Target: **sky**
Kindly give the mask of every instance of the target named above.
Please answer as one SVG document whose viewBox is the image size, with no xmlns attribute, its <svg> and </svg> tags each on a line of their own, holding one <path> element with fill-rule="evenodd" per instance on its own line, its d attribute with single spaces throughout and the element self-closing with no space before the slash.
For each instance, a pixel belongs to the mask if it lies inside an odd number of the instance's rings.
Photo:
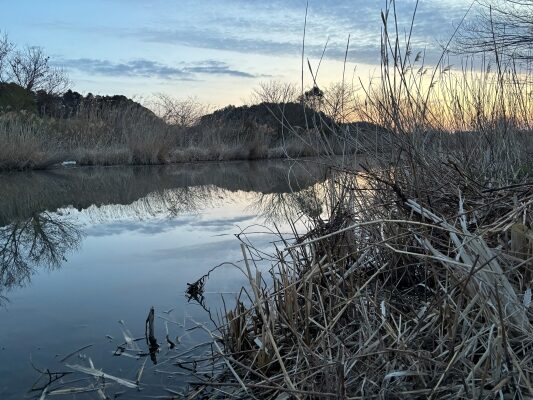
<svg viewBox="0 0 533 400">
<path fill-rule="evenodd" d="M 179 98 L 196 97 L 199 101 L 217 106 L 246 103 L 260 82 L 272 80 L 299 83 L 301 78 L 301 53 L 306 4 L 304 0 L 38 0 L 1 0 L 0 30 L 8 33 L 10 40 L 20 46 L 42 46 L 55 64 L 66 68 L 73 83 L 73 89 L 85 94 L 121 94 L 141 100 L 148 99 L 155 93 L 164 93 Z M 320 87 L 342 80 L 344 58 L 348 34 L 351 38 L 346 67 L 347 80 L 359 75 L 364 79 L 376 74 L 380 55 L 381 10 L 385 7 L 385 0 L 309 0 L 305 46 L 305 54 L 315 69 L 326 43 L 327 47 L 317 76 Z M 413 40 L 414 51 L 438 52 L 439 45 L 450 37 L 470 6 L 470 0 L 420 0 L 415 21 Z M 400 33 L 408 30 L 416 0 L 397 0 Z M 311 85 L 312 81 L 306 65 L 305 72 L 306 85 Z"/>
</svg>

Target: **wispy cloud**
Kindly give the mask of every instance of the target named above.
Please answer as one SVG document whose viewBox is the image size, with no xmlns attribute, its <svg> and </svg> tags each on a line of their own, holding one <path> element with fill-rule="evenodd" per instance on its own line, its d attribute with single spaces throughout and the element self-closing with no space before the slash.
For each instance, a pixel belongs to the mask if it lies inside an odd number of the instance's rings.
<svg viewBox="0 0 533 400">
<path fill-rule="evenodd" d="M 61 29 L 69 32 L 80 31 L 117 40 L 125 39 L 152 44 L 178 45 L 198 49 L 224 51 L 247 54 L 297 56 L 301 52 L 305 5 L 305 0 L 271 0 L 262 2 L 246 0 L 204 0 L 200 6 L 196 0 L 180 0 L 179 13 L 175 12 L 176 4 L 170 0 L 158 0 L 151 6 L 143 9 L 143 15 L 157 17 L 157 23 L 131 24 L 127 18 L 111 25 L 101 22 L 97 25 L 64 21 L 42 22 L 47 29 Z M 384 3 L 365 0 L 322 0 L 310 2 L 307 21 L 306 52 L 309 57 L 319 57 L 328 38 L 327 58 L 340 60 L 344 59 L 347 36 L 351 34 L 349 61 L 376 64 L 380 58 L 381 13 Z M 441 51 L 437 41 L 447 39 L 468 8 L 464 0 L 421 1 L 418 6 L 412 41 L 413 46 L 419 49 L 425 49 L 428 53 Z M 408 32 L 417 0 L 404 0 L 397 3 L 398 28 L 401 37 Z M 226 67 L 221 68 L 215 67 L 216 74 L 247 77 L 252 74 Z M 139 12 L 145 3 L 140 1 L 134 2 L 123 0 L 123 4 L 131 5 L 127 12 Z M 191 72 L 180 67 L 170 71 L 163 69 L 162 74 L 185 75 L 182 79 L 188 79 L 186 74 Z M 205 67 L 206 73 L 212 73 L 209 68 Z"/>
<path fill-rule="evenodd" d="M 183 69 L 186 73 L 195 74 L 225 75 L 233 76 L 238 77 L 251 78 L 256 77 L 256 75 L 238 70 L 232 69 L 225 63 L 220 61 L 212 60 L 208 60 L 193 65 L 189 65 L 184 67 Z"/>
<path fill-rule="evenodd" d="M 53 8 L 48 2 L 33 0 L 30 8 L 25 2 L 7 1 L 2 11 L 11 16 L 2 23 L 16 43 L 43 45 L 54 60 L 64 57 L 62 64 L 70 69 L 78 90 L 108 93 L 140 94 L 150 90 L 186 93 L 220 105 L 229 102 L 240 103 L 256 79 L 274 75 L 275 79 L 292 81 L 299 78 L 299 65 L 307 0 L 127 0 L 74 2 L 66 0 L 55 0 Z M 357 74 L 373 70 L 365 66 L 379 66 L 382 25 L 380 13 L 388 1 L 362 0 L 309 0 L 305 42 L 306 54 L 315 68 L 326 42 L 328 43 L 320 79 L 324 83 L 338 79 L 339 63 L 344 60 L 347 38 L 350 34 L 349 65 L 360 65 Z M 409 34 L 413 10 L 418 5 L 411 43 L 412 55 L 424 50 L 426 65 L 435 63 L 443 50 L 438 44 L 446 42 L 472 2 L 463 0 L 403 0 L 395 2 L 399 36 L 403 40 Z M 178 87 L 167 84 L 173 81 L 184 83 Z M 396 27 L 393 23 L 390 27 L 394 35 Z M 243 84 L 234 84 L 238 78 Z M 100 79 L 105 76 L 117 79 Z M 212 90 L 216 81 L 217 91 Z"/>
<path fill-rule="evenodd" d="M 155 78 L 169 80 L 195 80 L 199 79 L 201 75 L 222 75 L 245 78 L 252 78 L 257 75 L 234 69 L 224 62 L 215 60 L 209 60 L 193 63 L 187 63 L 181 62 L 174 66 L 170 66 L 156 61 L 144 59 L 137 59 L 124 62 L 114 62 L 109 60 L 105 60 L 88 58 L 80 58 L 76 59 L 64 59 L 56 61 L 58 64 L 68 69 L 80 71 L 88 74 L 118 77 L 136 77 Z"/>
<path fill-rule="evenodd" d="M 238 53 L 297 56 L 301 51 L 305 4 L 300 1 L 281 1 L 275 0 L 263 3 L 247 2 L 232 0 L 222 6 L 218 4 L 211 4 L 217 12 L 198 15 L 194 22 L 181 19 L 157 26 L 121 30 L 120 35 L 151 43 L 172 44 L 194 48 L 224 50 Z M 382 4 L 360 0 L 326 0 L 310 4 L 307 22 L 306 54 L 311 57 L 319 57 L 322 53 L 325 43 L 329 40 L 326 58 L 342 60 L 345 55 L 347 36 L 351 35 L 350 52 L 348 56 L 350 61 L 374 64 L 379 63 L 381 40 L 381 14 Z M 467 8 L 458 0 L 444 0 L 440 2 L 426 2 L 418 6 L 413 33 L 412 44 L 420 50 L 425 49 L 429 55 L 432 51 L 439 52 L 438 40 L 449 36 Z M 398 24 L 400 36 L 407 34 L 413 15 L 415 0 L 406 0 L 397 6 Z M 238 7 L 239 11 L 230 12 Z"/>
</svg>

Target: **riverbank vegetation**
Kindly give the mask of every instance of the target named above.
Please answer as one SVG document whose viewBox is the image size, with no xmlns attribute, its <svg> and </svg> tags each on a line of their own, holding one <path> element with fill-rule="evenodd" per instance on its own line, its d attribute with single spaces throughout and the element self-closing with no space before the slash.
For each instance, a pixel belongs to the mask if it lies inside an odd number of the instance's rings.
<svg viewBox="0 0 533 400">
<path fill-rule="evenodd" d="M 11 103 L 22 108 L 18 110 L 6 106 L 0 113 L 0 139 L 3 145 L 0 151 L 0 169 L 43 169 L 67 160 L 83 165 L 143 165 L 201 161 L 243 160 L 314 156 L 324 154 L 324 141 L 328 141 L 328 151 L 339 153 L 345 152 L 344 143 L 332 133 L 333 120 L 324 113 L 297 102 L 285 103 L 267 103 L 238 107 L 230 106 L 208 114 L 202 114 L 204 107 L 193 100 L 179 101 L 161 95 L 155 107 L 159 115 L 124 96 L 82 96 L 70 90 L 61 96 L 49 97 L 45 103 L 37 94 L 30 94 L 15 84 L 0 84 L 0 96 L 15 98 Z M 381 128 L 368 124 L 353 125 L 352 129 L 376 135 Z"/>
<path fill-rule="evenodd" d="M 346 148 L 346 141 L 337 135 L 338 122 L 348 122 L 347 117 L 339 115 L 340 106 L 352 91 L 339 91 L 338 85 L 324 91 L 315 86 L 298 97 L 294 86 L 277 82 L 265 82 L 253 93 L 251 106 L 230 106 L 214 111 L 192 99 L 179 100 L 162 94 L 156 95 L 149 108 L 123 96 L 95 96 L 90 93 L 84 96 L 66 88 L 71 84 L 65 71 L 52 66 L 43 49 L 35 47 L 17 49 L 4 34 L 0 42 L 0 170 L 44 169 L 68 161 L 81 165 L 143 165 L 215 160 L 241 160 L 306 157 L 330 153 L 352 153 L 356 148 Z M 342 126 L 348 131 L 359 132 L 374 138 L 384 133 L 382 127 L 366 123 Z"/>
<path fill-rule="evenodd" d="M 397 23 L 393 3 L 383 13 L 381 82 L 367 89 L 359 112 L 391 132 L 387 148 L 365 147 L 360 150 L 372 154 L 372 162 L 333 162 L 326 195 L 321 197 L 323 213 L 311 215 L 302 209 L 302 217 L 308 221 L 309 230 L 279 237 L 270 270 L 259 268 L 263 256 L 246 240 L 242 240 L 243 270 L 249 281 L 233 307 L 226 310 L 212 335 L 216 346 L 212 353 L 213 363 L 224 367 L 209 377 L 199 376 L 192 392 L 211 398 L 313 399 L 424 398 L 530 398 L 533 394 L 533 312 L 532 301 L 533 269 L 533 163 L 531 70 L 498 50 L 479 61 L 480 70 L 472 71 L 471 64 L 454 73 L 443 63 L 428 71 L 410 43 L 388 33 Z"/>
<path fill-rule="evenodd" d="M 79 165 L 158 164 L 214 160 L 239 160 L 273 158 L 293 158 L 324 155 L 387 152 L 408 134 L 419 131 L 424 133 L 423 146 L 433 146 L 437 143 L 457 149 L 456 144 L 491 139 L 495 131 L 503 130 L 513 135 L 527 135 L 532 117 L 530 66 L 524 56 L 524 44 L 520 41 L 520 57 L 511 52 L 503 39 L 496 41 L 496 57 L 484 53 L 477 57 L 455 58 L 453 67 L 448 47 L 439 60 L 425 60 L 423 50 L 416 51 L 410 42 L 404 50 L 403 66 L 396 66 L 400 43 L 390 43 L 383 56 L 382 76 L 368 84 L 353 78 L 348 85 L 344 76 L 340 82 L 324 87 L 319 84 L 318 69 L 313 72 L 309 63 L 313 84 L 307 88 L 273 81 L 262 83 L 253 93 L 250 106 L 229 106 L 215 111 L 193 99 L 177 99 L 161 94 L 157 95 L 148 108 L 123 96 L 85 96 L 67 89 L 70 83 L 65 71 L 52 65 L 42 48 L 32 47 L 17 49 L 4 34 L 0 43 L 0 170 L 44 169 L 65 161 L 73 161 Z M 487 51 L 487 27 L 480 37 L 463 34 L 457 42 L 462 51 L 476 49 L 475 42 L 483 41 L 480 50 Z M 509 30 L 498 33 L 506 38 Z M 429 67 L 438 61 L 438 68 Z"/>
<path fill-rule="evenodd" d="M 239 236 L 243 257 L 239 265 L 249 283 L 211 319 L 213 327 L 191 320 L 192 328 L 208 334 L 209 342 L 171 354 L 179 344 L 168 339 L 156 347 L 153 331 L 145 338 L 151 357 L 168 345 L 159 362 L 183 369 L 189 378 L 189 393 L 168 392 L 188 398 L 328 399 L 411 398 L 422 399 L 525 399 L 533 397 L 533 151 L 532 128 L 533 98 L 531 59 L 525 61 L 522 43 L 518 58 L 511 45 L 497 35 L 510 32 L 490 28 L 489 45 L 478 55 L 459 58 L 457 67 L 450 66 L 453 37 L 439 57 L 426 61 L 423 49 L 416 49 L 409 35 L 399 34 L 394 0 L 382 13 L 383 28 L 380 79 L 354 89 L 342 82 L 329 92 L 320 88 L 317 73 L 313 71 L 313 87 L 294 98 L 291 86 L 264 85 L 259 106 L 231 107 L 204 116 L 181 113 L 190 106 L 163 99 L 163 117 L 159 140 L 135 147 L 152 122 L 105 108 L 91 122 L 89 131 L 71 147 L 78 150 L 87 138 L 107 149 L 121 149 L 127 162 L 224 158 L 221 148 L 231 152 L 239 145 L 244 158 L 257 158 L 280 146 L 279 154 L 291 156 L 290 145 L 296 140 L 294 156 L 305 146 L 322 156 L 320 162 L 330 166 L 326 183 L 291 199 L 299 214 L 287 216 L 290 225 L 307 224 L 307 230 L 294 228 L 292 234 L 273 233 L 273 255 L 256 248 L 244 230 Z M 68 366 L 79 373 L 103 378 L 98 390 L 106 391 L 106 377 L 138 391 L 145 359 L 134 383 L 87 367 Z M 202 295 L 215 268 L 188 286 L 189 298 L 211 312 Z M 128 335 L 120 351 L 147 357 Z M 121 134 L 119 142 L 108 141 L 109 126 Z M 150 147 L 149 157 L 126 158 Z M 526 0 L 519 16 L 528 15 L 533 11 Z M 493 28 L 497 17 L 490 7 L 489 21 Z M 61 125 L 75 121 L 49 120 Z M 39 393 L 45 396 L 51 381 Z M 60 134 L 58 143 L 69 143 Z M 275 127 L 266 121 L 278 121 Z"/>
</svg>

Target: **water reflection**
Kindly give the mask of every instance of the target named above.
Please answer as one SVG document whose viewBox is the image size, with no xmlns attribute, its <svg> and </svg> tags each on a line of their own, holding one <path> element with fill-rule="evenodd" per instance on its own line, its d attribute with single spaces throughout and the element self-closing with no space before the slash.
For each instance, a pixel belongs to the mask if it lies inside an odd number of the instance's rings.
<svg viewBox="0 0 533 400">
<path fill-rule="evenodd" d="M 292 193 L 275 193 L 258 195 L 253 204 L 254 210 L 268 222 L 277 223 L 284 221 L 293 221 L 297 220 L 302 216 L 313 218 L 317 218 L 323 212 L 324 206 L 323 187 L 317 185 Z"/>
<path fill-rule="evenodd" d="M 38 266 L 49 269 L 59 268 L 68 253 L 78 247 L 82 236 L 80 231 L 74 223 L 47 212 L 42 212 L 22 221 L 16 221 L 0 228 L 0 297 L 5 298 L 5 292 L 14 287 L 22 286 L 30 282 L 30 278 Z"/>
<path fill-rule="evenodd" d="M 181 223 L 176 218 L 185 213 L 195 212 L 215 205 L 222 199 L 232 196 L 237 200 L 239 196 L 253 196 L 248 201 L 255 212 L 264 216 L 265 220 L 275 222 L 296 214 L 318 215 L 322 206 L 315 184 L 324 179 L 325 170 L 317 164 L 289 164 L 285 162 L 264 162 L 248 163 L 201 164 L 184 166 L 64 169 L 55 171 L 8 174 L 0 174 L 0 186 L 2 193 L 0 200 L 0 302 L 11 289 L 29 284 L 32 276 L 39 269 L 58 269 L 69 255 L 79 247 L 85 232 L 90 232 L 94 225 L 116 221 L 109 228 L 119 231 L 131 229 L 131 225 L 127 222 L 159 218 L 142 228 L 161 231 L 169 224 Z M 210 229 L 216 231 L 216 220 L 209 220 Z M 241 222 L 224 219 L 223 224 Z"/>
</svg>

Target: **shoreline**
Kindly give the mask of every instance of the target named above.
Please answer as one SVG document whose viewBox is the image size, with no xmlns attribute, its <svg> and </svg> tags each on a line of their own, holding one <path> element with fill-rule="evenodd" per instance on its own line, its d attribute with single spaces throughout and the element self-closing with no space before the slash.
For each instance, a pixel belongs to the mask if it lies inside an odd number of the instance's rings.
<svg viewBox="0 0 533 400">
<path fill-rule="evenodd" d="M 270 161 L 287 162 L 295 161 L 300 162 L 305 162 L 319 159 L 323 157 L 331 157 L 335 158 L 344 156 L 341 154 L 336 154 L 332 155 L 309 155 L 298 157 L 278 157 L 256 158 L 246 159 L 248 158 L 222 159 L 202 159 L 187 161 L 174 161 L 158 163 L 115 163 L 109 164 L 105 163 L 99 164 L 83 163 L 79 163 L 73 160 L 67 160 L 53 164 L 40 168 L 29 168 L 19 169 L 15 168 L 5 169 L 0 169 L 0 174 L 5 174 L 21 172 L 44 171 L 52 171 L 83 168 L 101 168 L 124 167 L 160 167 L 169 166 L 192 165 L 205 164 L 251 162 L 266 162 Z M 351 153 L 350 156 L 360 155 L 362 156 L 365 154 L 359 153 Z M 65 162 L 75 162 L 71 164 L 64 165 Z"/>
</svg>

